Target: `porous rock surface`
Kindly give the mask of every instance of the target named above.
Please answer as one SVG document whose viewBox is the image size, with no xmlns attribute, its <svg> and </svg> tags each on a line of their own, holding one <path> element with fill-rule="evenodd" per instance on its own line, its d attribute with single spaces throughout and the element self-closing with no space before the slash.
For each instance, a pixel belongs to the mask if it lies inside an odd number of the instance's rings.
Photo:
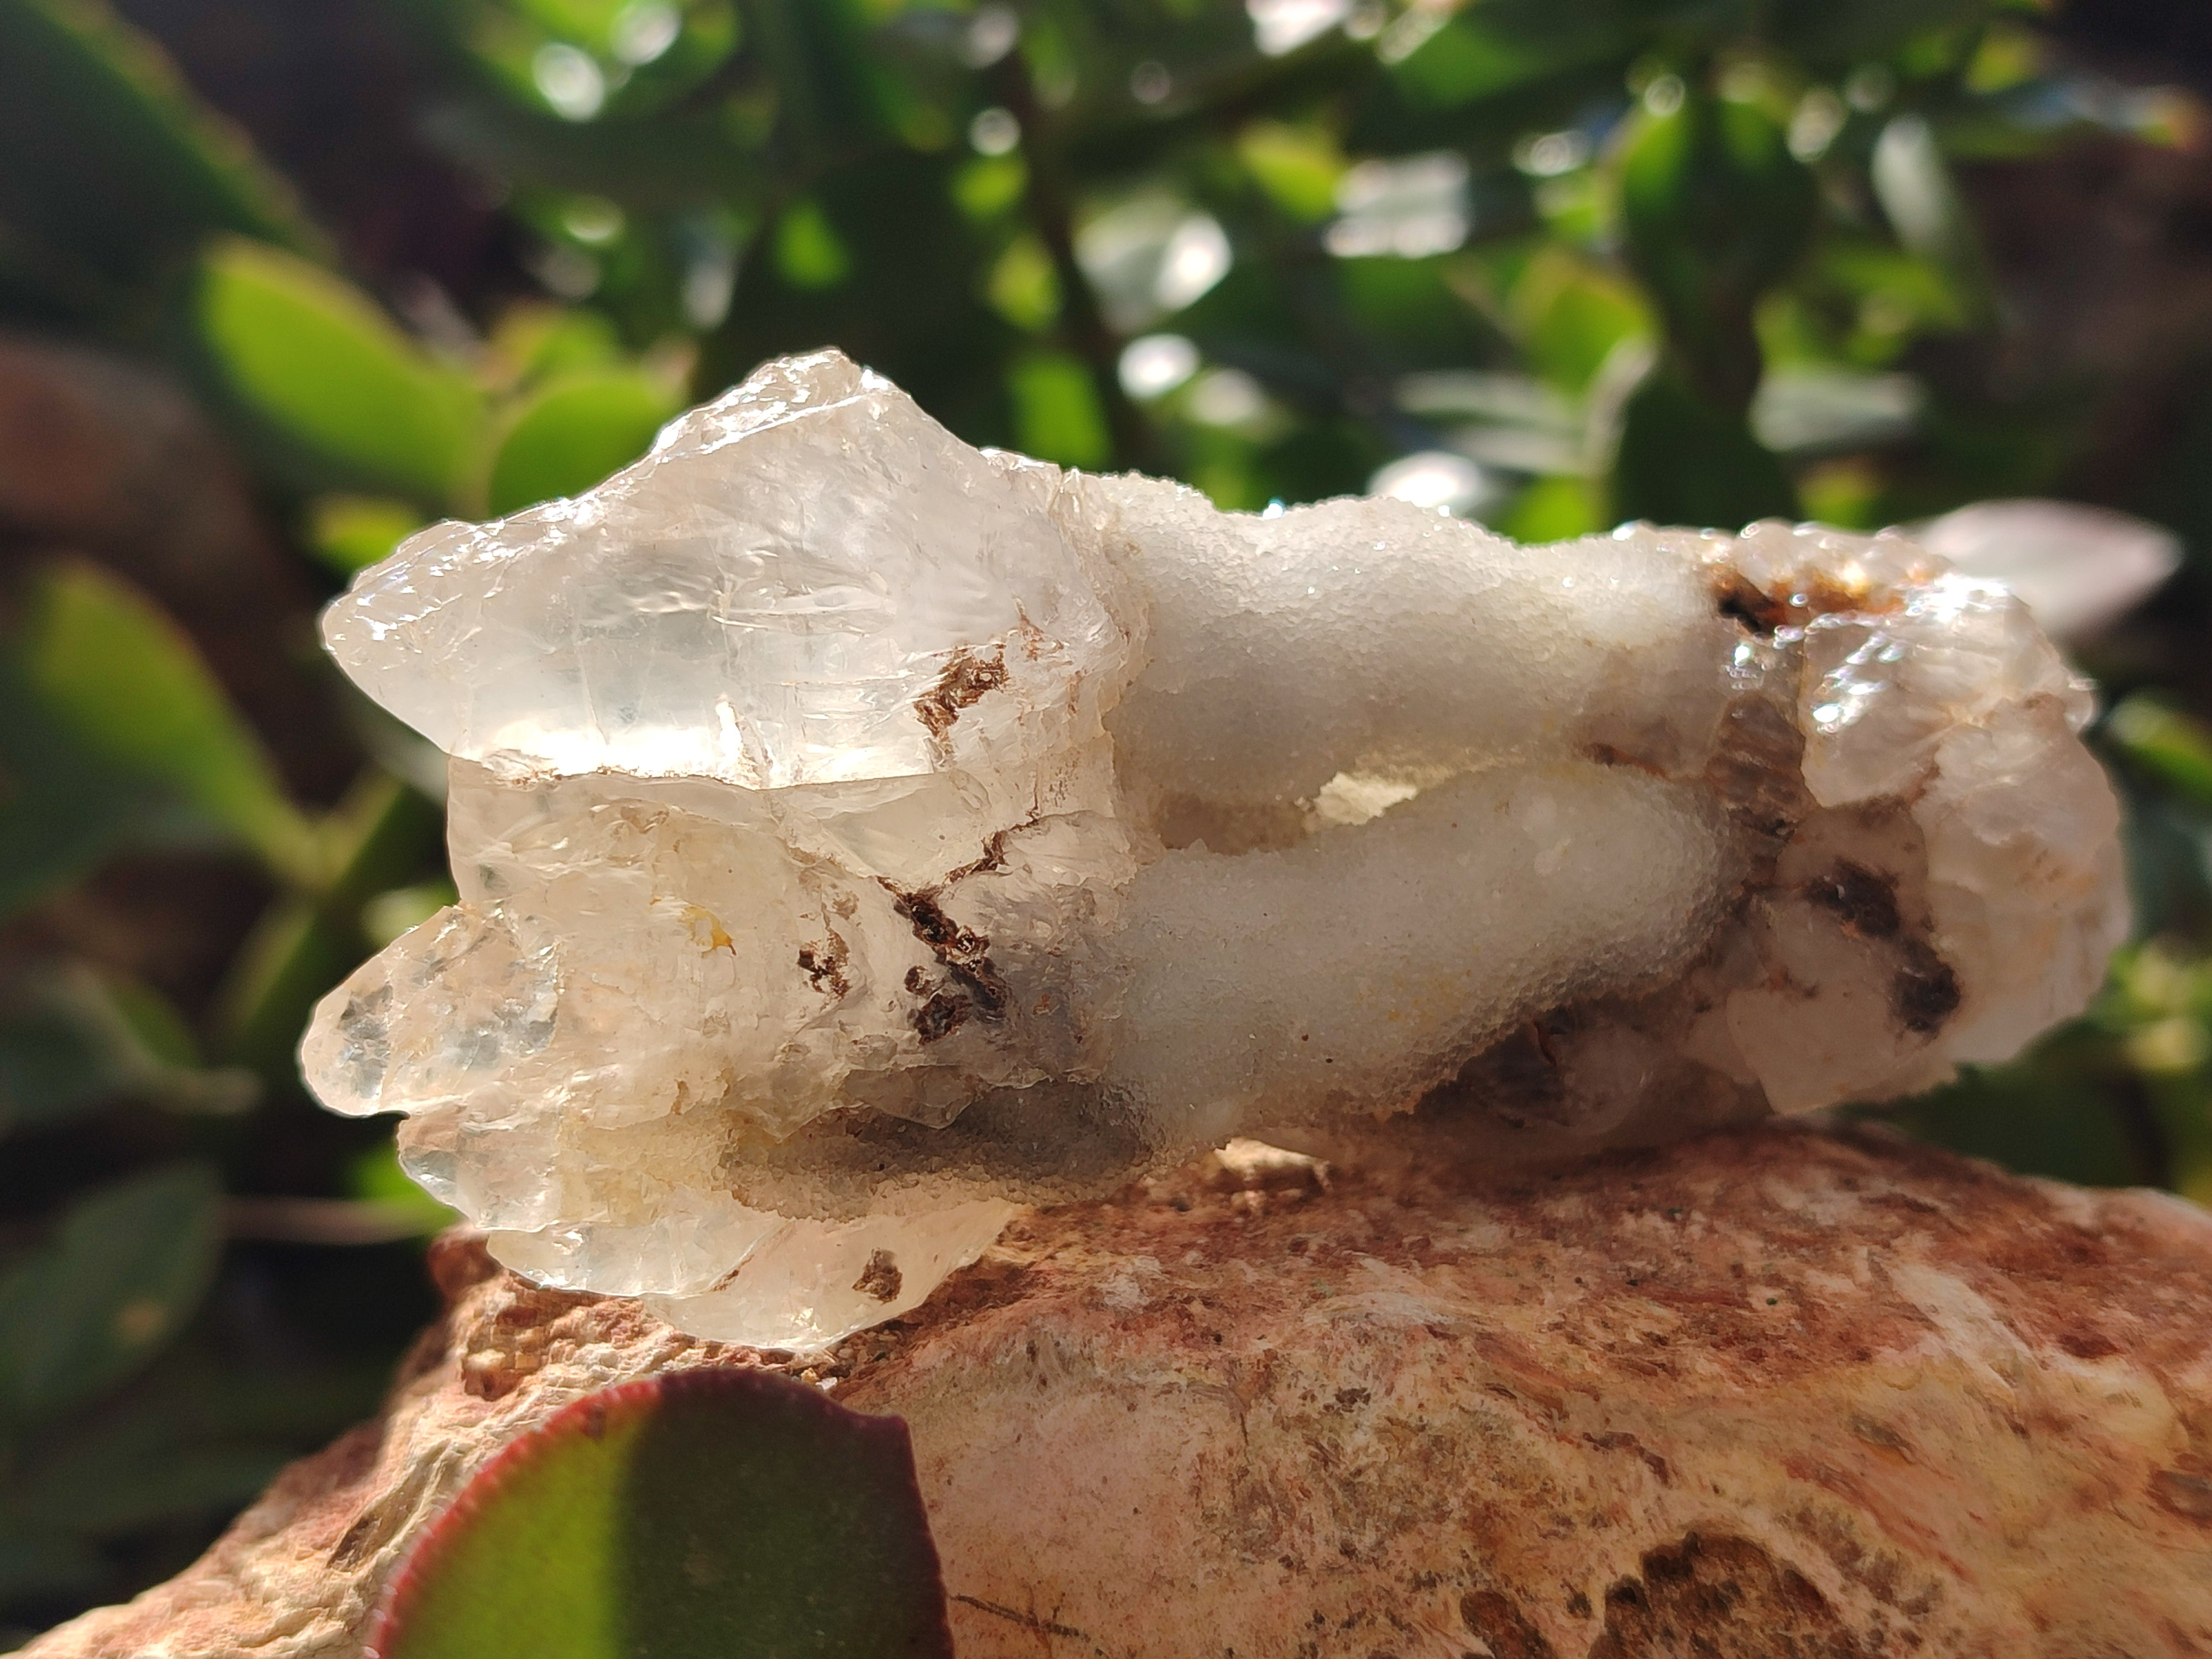
<svg viewBox="0 0 2212 1659">
<path fill-rule="evenodd" d="M 1796 1124 L 1732 1133 L 1499 1181 L 1336 1171 L 1249 1150 L 1107 1200 L 1030 1213 L 915 1313 L 849 1341 L 805 1373 L 854 1407 L 908 1419 L 965 1659 L 1018 1656 L 1470 1656 L 1509 1659 L 1627 1659 L 1627 1656 L 2148 1656 L 2212 1653 L 2212 1218 L 2176 1199 L 2027 1182 L 1878 1133 Z M 362 1623 L 408 1538 L 495 1448 L 586 1390 L 672 1366 L 796 1363 L 685 1337 L 624 1300 L 532 1287 L 455 1234 L 432 1257 L 451 1307 L 405 1364 L 385 1417 L 289 1469 L 198 1565 L 126 1607 L 95 1611 L 31 1644 L 26 1659 L 289 1659 L 357 1655 Z"/>
</svg>

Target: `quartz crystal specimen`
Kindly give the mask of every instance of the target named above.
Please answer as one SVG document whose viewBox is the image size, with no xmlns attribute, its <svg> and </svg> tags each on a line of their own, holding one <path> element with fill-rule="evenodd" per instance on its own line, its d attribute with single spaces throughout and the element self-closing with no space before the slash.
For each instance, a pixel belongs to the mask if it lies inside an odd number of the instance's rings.
<svg viewBox="0 0 2212 1659">
<path fill-rule="evenodd" d="M 885 380 L 828 353 L 780 362 L 665 429 L 651 455 L 592 491 L 489 524 L 434 526 L 360 578 L 325 617 L 328 647 L 368 693 L 451 756 L 451 857 L 461 901 L 394 943 L 323 1002 L 303 1048 L 311 1086 L 336 1111 L 403 1111 L 402 1158 L 418 1181 L 489 1231 L 498 1258 L 544 1284 L 640 1296 L 687 1330 L 763 1346 L 812 1346 L 915 1304 L 1027 1202 L 1092 1194 L 1236 1134 L 1331 1146 L 1457 1084 L 1458 1110 L 1536 1124 L 1567 1142 L 1906 1093 L 2020 1045 L 2089 997 L 2125 924 L 2112 793 L 2078 737 L 2091 697 L 2006 590 L 1950 571 L 1906 539 L 1767 522 L 1738 535 L 1644 527 L 1536 548 L 1389 499 L 1234 515 L 1170 483 L 1085 475 L 963 445 Z"/>
</svg>

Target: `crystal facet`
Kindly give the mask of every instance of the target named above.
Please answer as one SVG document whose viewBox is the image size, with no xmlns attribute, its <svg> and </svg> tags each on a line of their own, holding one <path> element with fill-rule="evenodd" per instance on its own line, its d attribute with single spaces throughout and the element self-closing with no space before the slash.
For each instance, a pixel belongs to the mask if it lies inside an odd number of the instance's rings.
<svg viewBox="0 0 2212 1659">
<path fill-rule="evenodd" d="M 811 1347 L 908 1307 L 988 1243 L 1017 1203 L 1094 1194 L 1237 1133 L 1325 1141 L 1459 1080 L 1588 1139 L 1638 1121 L 1889 1097 L 2003 1054 L 2087 1000 L 2125 925 L 2112 794 L 2078 738 L 2089 694 L 2002 587 L 1955 574 L 1906 539 L 1766 523 L 1737 535 L 1649 528 L 1531 548 L 1398 500 L 1341 501 L 1250 517 L 1157 480 L 1091 477 L 959 443 L 881 378 L 830 353 L 780 362 L 665 429 L 651 455 L 592 492 L 491 523 L 422 532 L 329 609 L 325 638 L 349 675 L 451 755 L 451 853 L 461 902 L 398 940 L 325 1000 L 303 1048 L 311 1086 L 336 1111 L 401 1111 L 406 1167 L 490 1234 L 500 1259 L 545 1283 L 635 1295 L 702 1335 Z"/>
</svg>

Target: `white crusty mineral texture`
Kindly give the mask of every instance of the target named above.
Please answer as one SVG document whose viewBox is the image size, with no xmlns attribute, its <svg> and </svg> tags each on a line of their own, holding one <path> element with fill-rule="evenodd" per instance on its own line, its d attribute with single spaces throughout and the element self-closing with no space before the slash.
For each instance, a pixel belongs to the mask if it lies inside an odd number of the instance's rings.
<svg viewBox="0 0 2212 1659">
<path fill-rule="evenodd" d="M 325 1000 L 303 1049 L 311 1086 L 338 1112 L 403 1111 L 402 1158 L 418 1181 L 488 1231 L 498 1258 L 547 1285 L 631 1295 L 704 1336 L 807 1349 L 911 1306 L 989 1242 L 1019 1203 L 1093 1194 L 1238 1133 L 1327 1151 L 1414 1108 L 1480 1125 L 1468 1155 L 1494 1156 L 1509 1124 L 1550 1149 L 1911 1091 L 2017 1048 L 2089 997 L 2125 924 L 2113 795 L 2079 738 L 2091 696 L 2004 588 L 1956 574 L 1906 539 L 1767 522 L 1739 534 L 1650 528 L 1532 548 L 1390 499 L 1233 515 L 1169 483 L 1078 473 L 960 443 L 882 378 L 826 353 L 779 362 L 665 428 L 648 457 L 578 499 L 419 533 L 330 608 L 325 638 L 354 679 L 451 755 L 451 856 L 461 901 L 397 941 Z"/>
</svg>

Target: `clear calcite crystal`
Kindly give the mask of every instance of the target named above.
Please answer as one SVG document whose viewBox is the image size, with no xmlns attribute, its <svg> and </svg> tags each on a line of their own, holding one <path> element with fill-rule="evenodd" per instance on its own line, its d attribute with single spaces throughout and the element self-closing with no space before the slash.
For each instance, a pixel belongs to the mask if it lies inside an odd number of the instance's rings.
<svg viewBox="0 0 2212 1659">
<path fill-rule="evenodd" d="M 635 1295 L 701 1334 L 803 1348 L 910 1307 L 989 1241 L 1017 1203 L 1096 1193 L 1237 1133 L 1330 1145 L 1456 1082 L 1465 1105 L 1577 1136 L 1898 1095 L 2005 1054 L 2087 999 L 2125 925 L 2112 794 L 2077 737 L 2090 697 L 2014 599 L 1899 538 L 1763 523 L 1740 535 L 1650 529 L 1531 548 L 1389 499 L 1231 515 L 1171 483 L 1091 477 L 962 445 L 882 379 L 831 353 L 781 362 L 666 428 L 649 457 L 579 499 L 418 534 L 329 610 L 328 646 L 368 692 L 449 752 L 456 904 L 396 942 L 323 1002 L 303 1050 L 312 1087 L 336 1111 L 403 1111 L 402 1157 L 417 1180 L 488 1230 L 500 1259 L 546 1283 Z"/>
</svg>

